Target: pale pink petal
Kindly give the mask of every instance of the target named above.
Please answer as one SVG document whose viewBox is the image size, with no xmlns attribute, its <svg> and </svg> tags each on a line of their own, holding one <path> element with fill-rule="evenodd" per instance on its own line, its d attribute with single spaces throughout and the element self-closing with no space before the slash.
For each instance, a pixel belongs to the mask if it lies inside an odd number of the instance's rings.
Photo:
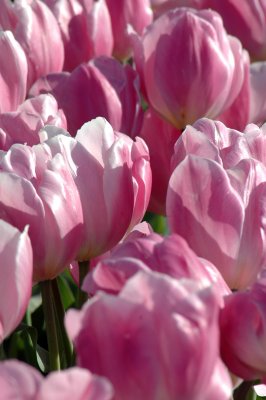
<svg viewBox="0 0 266 400">
<path fill-rule="evenodd" d="M 12 111 L 15 111 L 19 105 L 23 102 L 26 96 L 26 86 L 28 69 L 26 57 L 24 52 L 19 44 L 15 39 L 11 32 L 0 32 L 0 113 Z"/>
</svg>

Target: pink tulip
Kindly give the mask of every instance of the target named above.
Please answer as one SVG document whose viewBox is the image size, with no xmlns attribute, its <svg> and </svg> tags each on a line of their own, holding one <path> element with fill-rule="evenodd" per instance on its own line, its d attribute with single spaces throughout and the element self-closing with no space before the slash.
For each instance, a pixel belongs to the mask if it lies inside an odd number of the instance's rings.
<svg viewBox="0 0 266 400">
<path fill-rule="evenodd" d="M 93 258 L 107 251 L 120 241 L 144 216 L 149 200 L 151 185 L 151 175 L 148 150 L 142 139 L 138 138 L 134 141 L 127 136 L 113 130 L 110 124 L 104 118 L 100 117 L 83 125 L 74 138 L 56 134 L 58 129 L 54 128 L 54 137 L 44 143 L 44 149 L 54 155 L 58 153 L 63 154 L 70 168 L 81 199 L 84 219 L 82 242 L 78 256 L 79 261 Z"/>
<path fill-rule="evenodd" d="M 261 379 L 266 380 L 266 358 L 265 354 L 266 332 L 266 280 L 264 275 L 254 285 L 250 290 L 235 293 L 229 296 L 225 300 L 225 306 L 221 313 L 220 319 L 221 335 L 221 350 L 222 356 L 229 369 L 236 375 L 246 380 L 250 380 Z"/>
<path fill-rule="evenodd" d="M 174 152 L 174 145 L 176 141 L 181 134 L 180 130 L 176 129 L 173 125 L 161 118 L 151 109 L 144 114 L 144 121 L 140 135 L 146 143 L 149 149 L 152 174 L 153 179 L 151 197 L 149 205 L 149 210 L 158 214 L 165 215 L 165 210 L 166 194 L 169 180 L 172 172 L 171 165 L 171 158 Z"/>
<path fill-rule="evenodd" d="M 26 57 L 24 52 L 19 44 L 15 39 L 11 32 L 0 32 L 0 113 L 12 111 L 16 110 L 19 104 L 23 102 L 26 96 L 26 90 L 27 74 L 28 70 Z"/>
<path fill-rule="evenodd" d="M 179 236 L 174 234 L 164 238 L 157 234 L 153 233 L 143 237 L 130 237 L 124 242 L 118 245 L 112 249 L 109 255 L 100 260 L 94 269 L 86 277 L 83 284 L 83 290 L 93 295 L 99 290 L 103 290 L 110 293 L 118 293 L 123 287 L 128 279 L 140 270 L 151 270 L 166 274 L 176 279 L 187 278 L 195 279 L 205 285 L 212 284 L 216 287 L 217 294 L 223 303 L 223 296 L 229 294 L 230 290 L 224 281 L 219 272 L 212 264 L 198 258 L 194 252 L 190 249 L 185 241 Z"/>
<path fill-rule="evenodd" d="M 46 399 L 57 400 L 111 400 L 113 397 L 113 391 L 110 383 L 105 378 L 94 375 L 87 370 L 75 367 L 70 369 L 58 372 L 52 372 L 45 378 L 34 368 L 20 361 L 14 360 L 9 360 L 0 363 L 0 377 L 1 393 L 2 399 L 9 400 L 15 399 L 22 400 L 48 400 Z"/>
<path fill-rule="evenodd" d="M 21 233 L 14 227 L 0 219 L 0 229 L 1 233 L 0 242 L 0 269 L 1 275 L 0 286 L 2 299 L 5 300 L 1 302 L 0 311 L 0 343 L 15 329 L 22 319 L 27 308 L 31 296 L 32 282 L 32 249 L 28 234 L 28 226 Z"/>
<path fill-rule="evenodd" d="M 110 295 L 100 292 L 83 306 L 82 311 L 70 310 L 66 316 L 66 327 L 76 349 L 78 365 L 89 369 L 93 372 L 107 377 L 114 386 L 116 400 L 125 399 L 152 400 L 163 399 L 174 400 L 178 398 L 194 400 L 199 399 L 229 399 L 231 391 L 231 383 L 227 372 L 219 358 L 219 335 L 217 323 L 218 302 L 210 287 L 204 287 L 193 281 L 177 281 L 162 274 L 141 271 L 129 280 L 118 296 Z"/>
<path fill-rule="evenodd" d="M 113 48 L 113 38 L 110 15 L 106 4 L 104 0 L 97 1 L 89 0 L 44 0 L 55 16 L 60 28 L 65 50 L 64 70 L 71 71 L 81 63 L 86 62 L 92 58 L 102 55 L 111 56 Z"/>
<path fill-rule="evenodd" d="M 186 124 L 191 123 L 203 116 L 214 118 L 220 114 L 231 105 L 239 93 L 243 84 L 244 74 L 245 53 L 242 48 L 240 42 L 236 39 L 227 35 L 223 27 L 222 20 L 218 14 L 210 10 L 197 11 L 189 8 L 178 8 L 164 14 L 150 25 L 140 40 L 133 36 L 136 63 L 144 84 L 148 101 L 153 108 L 176 127 L 180 129 L 184 128 Z"/>
<path fill-rule="evenodd" d="M 62 272 L 76 256 L 80 243 L 80 236 L 83 219 L 79 196 L 75 184 L 62 155 L 58 154 L 52 157 L 47 154 L 46 159 L 43 154 L 42 145 L 32 148 L 25 145 L 12 145 L 8 153 L 2 153 L 0 161 L 0 217 L 11 223 L 22 231 L 25 225 L 29 225 L 29 236 L 32 242 L 34 262 L 33 280 L 38 281 L 52 279 Z"/>
<path fill-rule="evenodd" d="M 30 94 L 35 96 L 41 93 L 51 93 L 56 99 L 60 108 L 62 108 L 66 116 L 69 132 L 74 136 L 79 128 L 87 121 L 100 116 L 105 117 L 114 129 L 127 134 L 132 137 L 139 133 L 142 123 L 142 116 L 141 101 L 139 93 L 139 84 L 138 77 L 134 70 L 128 65 L 123 66 L 117 61 L 111 58 L 105 57 L 100 57 L 90 61 L 88 64 L 81 64 L 71 73 L 52 74 L 39 80 L 31 89 Z"/>
<path fill-rule="evenodd" d="M 216 266 L 231 289 L 245 288 L 253 283 L 265 263 L 265 226 L 264 222 L 266 210 L 264 204 L 266 193 L 266 169 L 263 163 L 265 156 L 265 138 L 264 130 L 256 129 L 249 126 L 246 134 L 226 128 L 222 123 L 205 120 L 200 120 L 192 127 L 188 126 L 176 144 L 173 163 L 176 167 L 170 179 L 167 197 L 167 212 L 170 230 L 183 236 L 196 254 L 209 260 Z"/>
<path fill-rule="evenodd" d="M 106 0 L 107 5 L 110 13 L 114 40 L 114 56 L 121 60 L 129 58 L 132 52 L 132 47 L 130 38 L 127 31 L 127 25 L 131 25 L 134 30 L 141 36 L 143 34 L 144 30 L 152 21 L 152 12 L 149 0 Z"/>
<path fill-rule="evenodd" d="M 62 70 L 64 59 L 64 49 L 58 25 L 56 20 L 49 8 L 41 0 L 16 0 L 16 3 L 9 0 L 0 0 L 1 13 L 0 14 L 0 27 L 5 30 L 11 30 L 15 37 L 22 47 L 27 57 L 28 67 L 28 71 L 27 84 L 28 88 L 41 76 L 53 72 L 57 72 Z"/>
<path fill-rule="evenodd" d="M 63 111 L 58 109 L 57 103 L 53 96 L 47 94 L 45 95 L 41 95 L 27 100 L 18 107 L 17 111 L 0 114 L 0 150 L 8 150 L 12 144 L 16 143 L 27 144 L 31 146 L 40 143 L 39 130 L 48 124 L 66 128 L 66 119 Z"/>
</svg>

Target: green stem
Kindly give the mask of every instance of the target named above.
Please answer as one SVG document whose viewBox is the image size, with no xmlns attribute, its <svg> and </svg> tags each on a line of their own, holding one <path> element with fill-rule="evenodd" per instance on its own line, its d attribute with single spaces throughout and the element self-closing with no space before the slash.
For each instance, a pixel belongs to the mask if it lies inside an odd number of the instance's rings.
<svg viewBox="0 0 266 400">
<path fill-rule="evenodd" d="M 60 370 L 60 365 L 59 348 L 58 343 L 56 317 L 53 299 L 52 280 L 48 280 L 46 281 L 40 282 L 40 286 L 41 290 L 42 300 L 44 316 L 46 326 L 46 330 L 48 345 L 49 356 L 50 364 L 50 370 Z"/>
<path fill-rule="evenodd" d="M 249 388 L 251 389 L 249 390 L 247 395 L 246 400 L 256 400 L 257 398 L 256 392 L 255 392 L 253 388 Z"/>
<path fill-rule="evenodd" d="M 256 396 L 256 395 L 253 389 L 254 381 L 244 381 L 235 389 L 233 399 L 236 400 L 251 400 L 256 399 Z M 253 393 L 255 396 L 255 397 L 253 397 Z"/>
<path fill-rule="evenodd" d="M 30 308 L 27 308 L 25 316 L 26 322 L 26 323 L 28 326 L 32 326 L 32 322 L 31 313 L 29 309 Z"/>
<path fill-rule="evenodd" d="M 3 344 L 2 342 L 0 345 L 0 361 L 5 360 L 6 357 Z"/>
<path fill-rule="evenodd" d="M 88 298 L 88 294 L 83 291 L 81 289 L 83 281 L 85 277 L 89 271 L 89 261 L 90 260 L 86 261 L 79 262 L 79 286 L 77 296 L 77 308 L 80 309 L 84 303 L 85 303 Z"/>
<path fill-rule="evenodd" d="M 52 287 L 54 299 L 54 305 L 56 313 L 57 318 L 57 322 L 58 332 L 60 333 L 62 344 L 62 349 L 65 356 L 66 365 L 64 366 L 69 367 L 72 365 L 73 357 L 73 347 L 70 341 L 66 332 L 64 323 L 65 311 L 62 301 L 60 292 L 57 279 L 52 280 Z M 62 363 L 63 359 L 62 361 L 61 359 L 61 365 Z"/>
</svg>

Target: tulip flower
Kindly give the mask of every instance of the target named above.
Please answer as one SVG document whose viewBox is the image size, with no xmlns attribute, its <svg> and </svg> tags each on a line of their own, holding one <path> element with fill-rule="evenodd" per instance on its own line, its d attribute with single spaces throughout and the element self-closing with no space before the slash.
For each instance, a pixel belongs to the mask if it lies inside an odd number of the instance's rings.
<svg viewBox="0 0 266 400">
<path fill-rule="evenodd" d="M 173 162 L 174 170 L 170 179 L 167 197 L 167 214 L 169 218 L 170 231 L 178 233 L 186 239 L 190 247 L 200 256 L 209 260 L 216 266 L 231 289 L 237 289 L 244 288 L 252 284 L 265 264 L 265 223 L 266 169 L 263 163 L 265 157 L 263 148 L 265 142 L 263 129 L 254 129 L 252 125 L 248 127 L 246 134 L 233 130 L 227 129 L 222 123 L 203 120 L 197 122 L 193 127 L 188 126 L 176 144 Z"/>
<path fill-rule="evenodd" d="M 203 287 L 194 281 L 176 280 L 162 274 L 141 271 L 130 279 L 118 295 L 111 295 L 100 292 L 83 306 L 82 311 L 72 310 L 68 311 L 66 317 L 66 327 L 76 349 L 78 365 L 88 369 L 95 373 L 106 376 L 114 386 L 116 400 L 132 399 L 145 400 L 163 399 L 174 400 L 178 398 L 194 400 L 199 399 L 229 399 L 231 391 L 231 382 L 227 372 L 219 357 L 219 336 L 217 320 L 218 306 L 217 299 L 210 287 Z"/>
<path fill-rule="evenodd" d="M 68 131 L 74 136 L 79 128 L 87 121 L 100 116 L 105 117 L 114 129 L 134 137 L 138 134 L 141 128 L 143 115 L 141 107 L 141 101 L 139 91 L 139 83 L 137 74 L 129 65 L 123 66 L 117 61 L 111 58 L 105 57 L 99 57 L 86 64 L 82 64 L 75 69 L 71 74 L 66 72 L 57 74 L 52 74 L 37 81 L 30 91 L 31 96 L 35 96 L 41 93 L 50 93 L 56 98 L 59 107 L 63 109 L 67 119 Z"/>
<path fill-rule="evenodd" d="M 196 10 L 181 7 L 165 13 L 148 27 L 141 39 L 133 35 L 135 60 L 144 85 L 148 102 L 155 110 L 179 129 L 183 129 L 188 123 L 193 123 L 199 118 L 204 116 L 215 118 L 231 105 L 241 90 L 244 78 L 245 53 L 242 48 L 240 42 L 235 38 L 228 36 L 223 26 L 221 17 L 215 12 L 210 10 Z"/>
<path fill-rule="evenodd" d="M 221 353 L 224 361 L 230 370 L 236 375 L 246 380 L 250 380 L 261 379 L 266 380 L 266 359 L 265 354 L 266 330 L 266 280 L 264 275 L 254 284 L 250 290 L 235 293 L 225 298 L 225 306 L 221 313 L 220 319 L 221 337 Z"/>
<path fill-rule="evenodd" d="M 9 360 L 0 363 L 0 374 L 1 396 L 6 400 L 18 399 L 23 400 L 46 400 L 47 398 L 61 400 L 111 400 L 113 397 L 113 392 L 111 384 L 104 377 L 100 377 L 92 374 L 87 370 L 76 367 L 63 371 L 51 373 L 44 378 L 39 371 L 29 365 L 17 360 Z"/>
<path fill-rule="evenodd" d="M 0 0 L 0 6 L 1 10 L 0 17 L 0 27 L 5 30 L 10 30 L 25 52 L 28 64 L 27 89 L 40 77 L 49 73 L 61 71 L 63 66 L 64 58 L 64 49 L 58 25 L 54 16 L 48 7 L 41 0 L 17 0 L 13 2 L 9 0 Z"/>
<path fill-rule="evenodd" d="M 84 219 L 83 232 L 81 236 L 81 244 L 77 259 L 81 261 L 93 258 L 107 251 L 120 241 L 143 217 L 148 205 L 151 187 L 151 175 L 148 150 L 142 139 L 138 138 L 134 141 L 127 136 L 113 130 L 110 124 L 104 118 L 100 117 L 83 125 L 74 138 L 64 135 L 57 135 L 57 128 L 53 128 L 54 138 L 49 130 L 50 139 L 45 142 L 43 148 L 39 147 L 40 151 L 46 152 L 54 156 L 58 153 L 62 154 L 68 164 L 80 196 Z"/>
<path fill-rule="evenodd" d="M 152 21 L 152 12 L 149 0 L 118 0 L 114 1 L 110 0 L 106 0 L 111 19 L 114 39 L 114 48 L 113 52 L 114 56 L 121 60 L 129 58 L 132 52 L 131 40 L 127 31 L 127 25 L 131 25 L 135 32 L 141 36 L 144 30 Z"/>
<path fill-rule="evenodd" d="M 0 343 L 15 329 L 22 319 L 27 308 L 31 296 L 32 282 L 32 249 L 28 234 L 28 226 L 20 233 L 17 228 L 0 219 L 0 229 L 1 233 L 0 244 L 0 253 L 1 291 L 4 301 L 1 302 L 0 313 Z"/>
<path fill-rule="evenodd" d="M 57 20 L 60 28 L 65 51 L 64 71 L 71 71 L 83 62 L 87 62 L 92 58 L 103 55 L 111 56 L 113 49 L 113 38 L 110 15 L 105 1 L 101 0 L 96 2 L 92 0 L 44 0 L 45 4 L 50 8 Z"/>
<path fill-rule="evenodd" d="M 16 111 L 4 113 L 0 114 L 0 150 L 8 150 L 12 144 L 16 143 L 27 144 L 30 146 L 40 143 L 39 130 L 48 124 L 66 128 L 66 119 L 63 111 L 58 109 L 57 103 L 53 96 L 48 94 L 42 95 L 27 100 L 20 105 Z"/>
<path fill-rule="evenodd" d="M 15 111 L 19 105 L 23 102 L 26 96 L 26 92 L 27 74 L 28 70 L 26 57 L 24 52 L 19 43 L 15 39 L 11 32 L 0 32 L 0 113 L 12 111 Z"/>
<path fill-rule="evenodd" d="M 22 231 L 26 225 L 29 225 L 29 236 L 31 240 L 33 249 L 33 261 L 34 265 L 33 278 L 34 282 L 52 279 L 62 272 L 76 256 L 80 243 L 80 236 L 83 219 L 79 195 L 72 177 L 62 156 L 58 154 L 53 157 L 43 157 L 37 145 L 34 149 L 25 145 L 16 144 L 12 146 L 7 153 L 1 153 L 0 166 L 0 217 L 11 223 Z"/>
<path fill-rule="evenodd" d="M 93 295 L 99 290 L 103 290 L 110 293 L 118 293 L 123 287 L 128 279 L 140 270 L 153 270 L 167 275 L 176 279 L 187 278 L 195 279 L 203 284 L 214 284 L 217 294 L 223 304 L 223 296 L 231 293 L 219 272 L 212 263 L 207 264 L 205 260 L 198 258 L 181 237 L 175 234 L 169 236 L 164 238 L 157 234 L 152 233 L 143 237 L 129 237 L 123 242 L 114 247 L 107 256 L 100 260 L 87 276 L 83 283 L 83 290 Z"/>
</svg>

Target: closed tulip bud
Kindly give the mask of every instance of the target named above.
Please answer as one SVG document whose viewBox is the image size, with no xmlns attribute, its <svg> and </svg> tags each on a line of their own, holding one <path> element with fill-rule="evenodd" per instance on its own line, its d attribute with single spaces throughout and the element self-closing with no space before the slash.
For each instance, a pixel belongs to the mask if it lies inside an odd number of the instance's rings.
<svg viewBox="0 0 266 400">
<path fill-rule="evenodd" d="M 0 229 L 1 233 L 0 242 L 0 271 L 1 275 L 0 286 L 1 292 L 4 299 L 1 303 L 0 308 L 0 343 L 14 330 L 21 321 L 27 308 L 31 296 L 32 284 L 32 274 L 33 264 L 31 243 L 28 234 L 28 226 L 21 233 L 18 229 L 2 220 L 0 220 Z"/>
<path fill-rule="evenodd" d="M 170 11 L 164 14 L 150 25 L 145 32 L 142 38 L 132 37 L 134 43 L 136 64 L 144 85 L 148 102 L 154 109 L 175 126 L 180 129 L 204 116 L 215 118 L 231 105 L 241 90 L 244 78 L 244 53 L 240 42 L 235 38 L 228 36 L 223 26 L 221 17 L 215 12 L 210 10 L 195 10 L 181 7 Z"/>
</svg>

